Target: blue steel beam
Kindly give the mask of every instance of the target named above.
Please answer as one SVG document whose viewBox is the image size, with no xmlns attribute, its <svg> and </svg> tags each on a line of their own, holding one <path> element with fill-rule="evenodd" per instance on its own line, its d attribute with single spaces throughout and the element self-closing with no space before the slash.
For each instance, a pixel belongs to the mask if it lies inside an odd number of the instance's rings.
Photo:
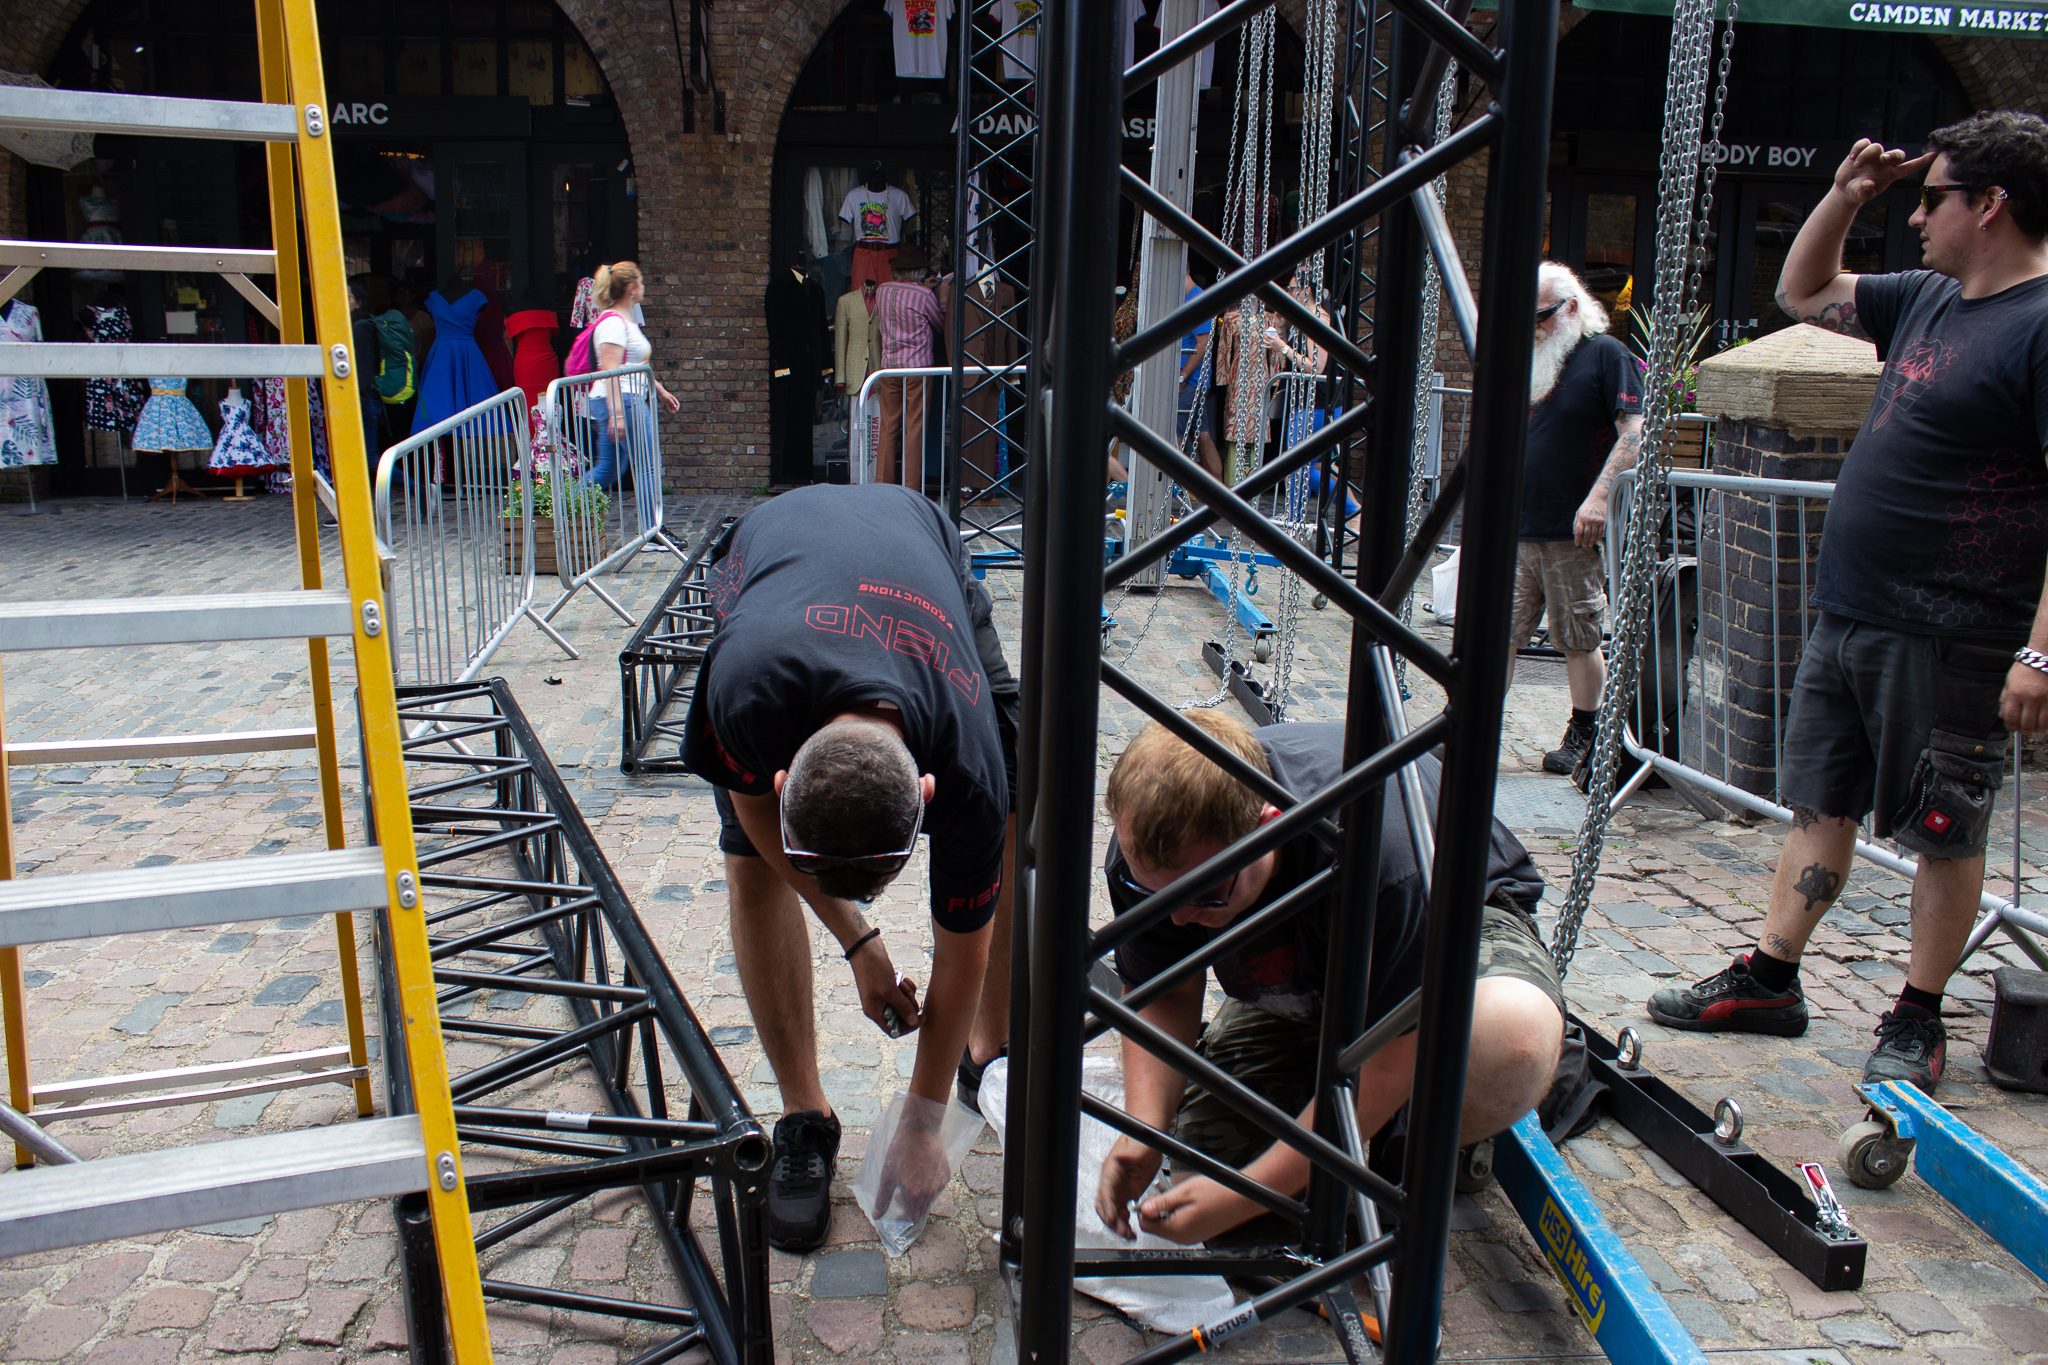
<svg viewBox="0 0 2048 1365">
<path fill-rule="evenodd" d="M 1571 1306 L 1615 1365 L 1656 1365 L 1661 1362 L 1706 1365 L 1707 1358 L 1673 1314 L 1621 1240 L 1611 1231 L 1589 1193 L 1567 1167 L 1532 1113 L 1493 1140 L 1496 1178 L 1544 1253 Z"/>
<path fill-rule="evenodd" d="M 2036 1275 L 2048 1281 L 2048 1186 L 1955 1116 L 1914 1087 L 1889 1081 L 1856 1088 L 1895 1128 L 1898 1135 L 1915 1143 L 1914 1164 L 1921 1177 Z"/>
</svg>

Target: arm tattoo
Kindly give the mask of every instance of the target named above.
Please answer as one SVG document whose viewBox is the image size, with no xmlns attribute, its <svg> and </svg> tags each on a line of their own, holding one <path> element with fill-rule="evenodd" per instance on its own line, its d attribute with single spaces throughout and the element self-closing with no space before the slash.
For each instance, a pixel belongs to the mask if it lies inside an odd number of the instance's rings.
<svg viewBox="0 0 2048 1365">
<path fill-rule="evenodd" d="M 1805 897 L 1805 911 L 1810 914 L 1820 913 L 1833 901 L 1842 884 L 1842 876 L 1819 862 L 1809 865 L 1803 870 L 1793 889 Z"/>
<path fill-rule="evenodd" d="M 1796 319 L 1798 315 L 1786 290 L 1780 287 L 1775 291 L 1774 298 L 1775 302 L 1781 312 Z"/>
<path fill-rule="evenodd" d="M 1801 315 L 1800 320 L 1817 326 L 1825 330 L 1864 339 L 1866 334 L 1858 323 L 1855 304 L 1851 300 L 1825 304 L 1818 312 Z"/>
</svg>

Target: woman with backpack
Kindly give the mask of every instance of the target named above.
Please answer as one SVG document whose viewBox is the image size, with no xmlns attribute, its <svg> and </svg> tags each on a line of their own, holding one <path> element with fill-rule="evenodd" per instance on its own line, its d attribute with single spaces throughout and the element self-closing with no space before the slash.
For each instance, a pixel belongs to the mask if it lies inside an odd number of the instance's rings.
<svg viewBox="0 0 2048 1365">
<path fill-rule="evenodd" d="M 631 453 L 653 437 L 647 405 L 649 384 L 668 412 L 678 412 L 681 403 L 651 375 L 626 375 L 602 381 L 590 388 L 589 415 L 598 433 L 598 457 L 581 482 L 613 491 L 620 487 Z M 589 332 L 591 357 L 596 373 L 650 362 L 652 345 L 631 315 L 646 293 L 643 278 L 635 262 L 624 261 L 598 268 L 594 276 L 593 297 L 601 312 Z M 651 521 L 658 487 L 639 490 L 643 525 Z"/>
</svg>

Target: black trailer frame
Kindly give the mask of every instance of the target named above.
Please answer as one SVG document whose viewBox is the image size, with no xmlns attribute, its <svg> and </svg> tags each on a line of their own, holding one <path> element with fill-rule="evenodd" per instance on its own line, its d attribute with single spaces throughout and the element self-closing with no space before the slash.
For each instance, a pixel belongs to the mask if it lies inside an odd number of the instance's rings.
<svg viewBox="0 0 2048 1365">
<path fill-rule="evenodd" d="M 501 1042 L 508 1050 L 480 1065 L 451 1069 L 448 1081 L 464 1153 L 489 1154 L 494 1169 L 471 1174 L 465 1183 L 473 1214 L 516 1209 L 476 1235 L 479 1252 L 554 1218 L 608 1189 L 639 1189 L 684 1306 L 606 1297 L 485 1278 L 486 1298 L 663 1325 L 674 1333 L 635 1356 L 633 1365 L 658 1365 L 702 1347 L 716 1365 L 770 1365 L 773 1356 L 765 1209 L 770 1144 L 637 915 L 571 796 L 502 678 L 460 685 L 399 687 L 400 721 L 432 723 L 404 746 L 406 762 L 434 773 L 410 785 L 411 811 L 419 852 L 418 908 L 426 916 L 442 1031 L 452 1040 Z M 439 1277 L 422 1195 L 395 1200 L 413 1360 L 447 1360 Z M 609 1112 L 564 1114 L 538 1107 L 522 1083 L 567 1063 L 589 1066 Z M 563 1028 L 494 1021 L 449 1011 L 488 990 L 554 997 L 571 1015 Z M 392 1113 L 411 1108 L 403 1048 L 384 1048 Z M 387 954 L 380 954 L 384 1037 L 394 1039 L 402 1026 Z M 690 1216 L 705 1179 L 719 1251 L 709 1255 Z M 687 1088 L 687 1114 L 672 1116 L 669 1084 Z M 506 1154 L 529 1154 L 521 1164 L 501 1167 Z"/>
<path fill-rule="evenodd" d="M 716 531 L 702 536 L 619 654 L 622 707 L 620 769 L 626 774 L 686 772 L 681 752 L 685 719 L 697 671 L 714 631 L 707 577 L 710 551 L 725 537 L 736 518 L 726 517 Z M 649 748 L 659 742 L 673 742 L 674 753 L 650 756 Z"/>
<path fill-rule="evenodd" d="M 1262 1271 L 1283 1281 L 1228 1316 L 1133 1358 L 1149 1365 L 1204 1350 L 1272 1314 L 1322 1295 L 1354 1360 L 1364 1351 L 1346 1281 L 1380 1263 L 1395 1267 L 1385 1354 L 1404 1363 L 1435 1358 L 1503 704 L 1546 165 L 1558 0 L 1502 0 L 1495 50 L 1430 0 L 1393 0 L 1389 88 L 1410 94 L 1382 140 L 1382 174 L 1250 263 L 1184 218 L 1118 164 L 1125 83 L 1151 79 L 1265 6 L 1241 0 L 1125 74 L 1116 67 L 1118 5 L 1056 0 L 1041 12 L 1036 211 L 1024 568 L 1020 839 L 1016 898 L 1010 1119 L 1000 1257 L 1015 1299 L 1019 1360 L 1058 1365 L 1069 1359 L 1079 1121 L 1085 1111 L 1165 1149 L 1170 1140 L 1083 1096 L 1079 1061 L 1088 1037 L 1114 1027 L 1312 1158 L 1314 1176 L 1300 1200 L 1236 1186 L 1301 1227 L 1294 1245 L 1220 1253 L 1090 1254 L 1085 1274 Z M 1354 618 L 1343 774 L 1319 793 L 1290 793 L 1251 770 L 1099 654 L 1102 595 L 1220 518 Z M 1185 900 L 1290 838 L 1306 833 L 1331 844 L 1336 864 L 1312 886 L 1261 913 L 1266 923 L 1328 892 L 1354 911 L 1332 917 L 1313 1132 L 1143 1021 L 1143 1001 L 1207 965 L 1227 944 L 1214 943 L 1118 1000 L 1088 984 L 1090 963 Z M 1111 403 L 1114 378 L 1255 291 L 1329 348 L 1340 371 L 1375 394 L 1231 489 Z M 1263 794 L 1284 813 L 1096 932 L 1090 929 L 1099 682 L 1107 684 Z M 1440 743 L 1444 765 L 1437 811 L 1409 809 L 1431 885 L 1417 1065 L 1400 1186 L 1372 1172 L 1352 1115 L 1350 1074 L 1393 1030 L 1363 1023 L 1408 1009 L 1362 998 L 1368 973 L 1385 781 Z M 1488 152 L 1472 442 L 1411 544 L 1404 533 L 1426 227 L 1411 198 L 1443 169 Z M 1215 286 L 1119 346 L 1110 337 L 1119 190 L 1223 268 Z M 1370 442 L 1354 580 L 1257 512 L 1256 495 L 1363 434 Z M 1102 454 L 1113 434 L 1171 475 L 1196 507 L 1165 532 L 1100 568 Z M 1354 237 L 1378 219 L 1373 356 L 1314 317 L 1280 288 L 1300 259 Z M 1447 655 L 1395 616 L 1462 497 L 1466 529 L 1455 644 Z M 1491 102 L 1463 128 L 1432 146 L 1436 91 L 1449 56 L 1489 88 Z M 1445 688 L 1446 710 L 1409 731 L 1391 694 L 1395 655 Z M 1231 1173 L 1179 1147 L 1176 1157 L 1221 1179 Z M 1355 1209 L 1367 1233 L 1348 1247 L 1346 1219 Z M 1371 1235 L 1381 1210 L 1399 1224 L 1392 1234 Z"/>
</svg>

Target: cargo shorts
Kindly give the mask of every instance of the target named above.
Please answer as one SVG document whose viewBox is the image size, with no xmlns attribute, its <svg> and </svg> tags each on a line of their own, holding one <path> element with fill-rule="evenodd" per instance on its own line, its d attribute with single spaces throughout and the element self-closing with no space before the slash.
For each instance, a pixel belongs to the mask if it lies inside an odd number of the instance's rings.
<svg viewBox="0 0 2048 1365">
<path fill-rule="evenodd" d="M 1515 582 L 1511 641 L 1516 650 L 1526 645 L 1539 623 L 1547 617 L 1551 645 L 1568 653 L 1587 653 L 1601 649 L 1607 604 L 1606 577 L 1599 548 L 1585 549 L 1570 541 L 1523 541 L 1519 543 Z"/>
</svg>

